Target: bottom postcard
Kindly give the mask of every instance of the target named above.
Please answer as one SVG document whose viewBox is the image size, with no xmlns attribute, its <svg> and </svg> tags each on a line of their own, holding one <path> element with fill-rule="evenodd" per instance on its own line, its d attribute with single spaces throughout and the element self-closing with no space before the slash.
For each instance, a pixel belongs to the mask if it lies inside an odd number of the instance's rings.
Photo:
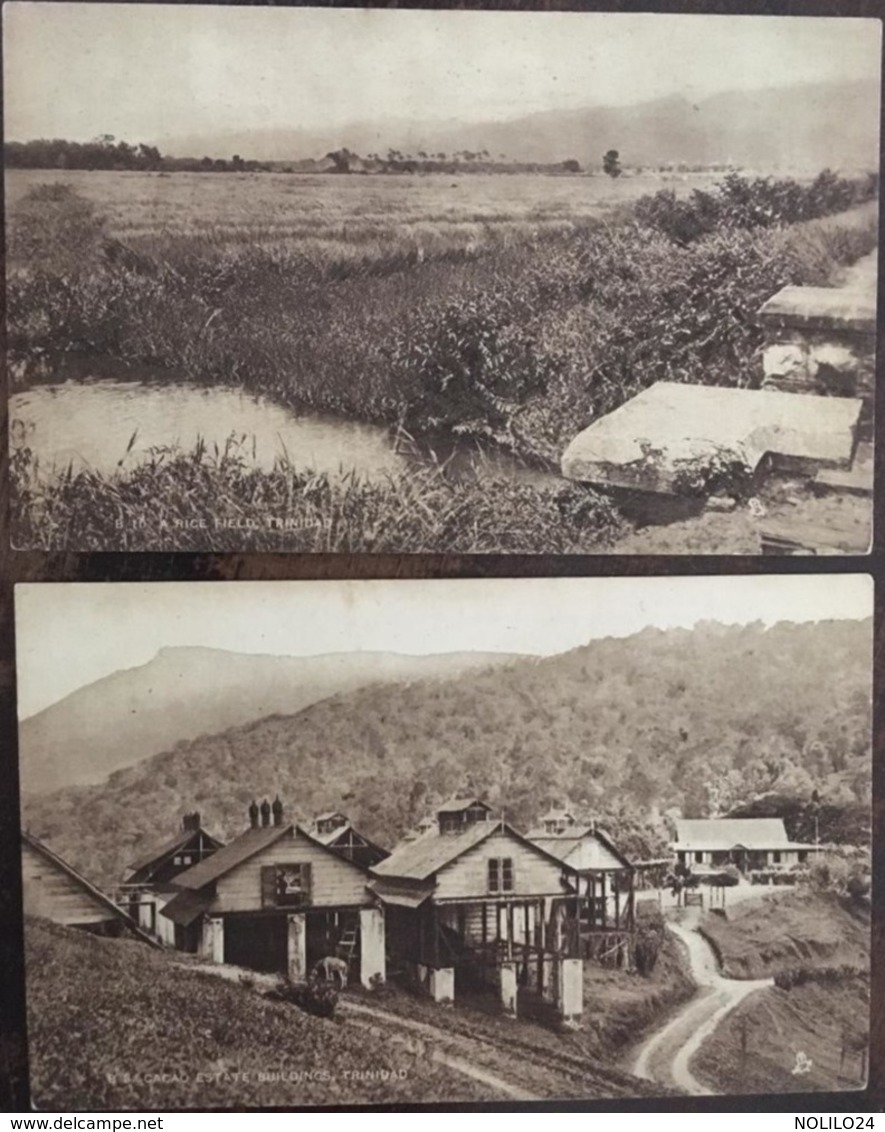
<svg viewBox="0 0 885 1132">
<path fill-rule="evenodd" d="M 870 985 L 872 580 L 845 575 L 811 576 L 183 584 L 35 584 L 16 587 L 27 1012 L 32 1105 L 45 1111 L 595 1100 L 862 1090 L 867 1076 Z"/>
</svg>

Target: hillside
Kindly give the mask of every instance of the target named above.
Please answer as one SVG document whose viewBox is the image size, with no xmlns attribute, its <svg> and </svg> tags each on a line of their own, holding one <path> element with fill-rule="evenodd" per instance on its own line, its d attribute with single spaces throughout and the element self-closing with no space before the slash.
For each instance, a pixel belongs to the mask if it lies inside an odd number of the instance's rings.
<svg viewBox="0 0 885 1132">
<path fill-rule="evenodd" d="M 28 1034 L 32 1097 L 37 1109 L 91 1111 L 287 1105 L 362 1104 L 419 1101 L 472 1101 L 493 1099 L 489 1090 L 453 1071 L 390 1043 L 368 1042 L 361 1029 L 313 1017 L 288 1004 L 264 1000 L 249 989 L 176 965 L 171 957 L 139 943 L 100 938 L 42 921 L 31 921 L 26 927 Z M 405 1080 L 390 1079 L 389 1075 L 405 1068 Z"/>
<path fill-rule="evenodd" d="M 450 680 L 366 688 L 332 697 L 293 715 L 277 715 L 187 742 L 113 775 L 105 783 L 25 799 L 24 820 L 33 832 L 99 882 L 120 881 L 125 864 L 169 836 L 185 811 L 197 807 L 212 830 L 227 837 L 244 828 L 249 800 L 279 793 L 290 813 L 305 818 L 330 807 L 343 808 L 368 835 L 389 846 L 440 800 L 459 790 L 477 791 L 518 827 L 527 828 L 550 803 L 568 799 L 615 830 L 627 851 L 642 855 L 660 848 L 667 834 L 659 815 L 672 808 L 688 816 L 710 816 L 772 791 L 808 798 L 814 788 L 829 805 L 869 805 L 871 782 L 870 743 L 871 621 L 772 626 L 703 624 L 692 630 L 647 630 L 628 638 L 598 640 L 564 654 L 461 675 Z"/>
<path fill-rule="evenodd" d="M 398 121 L 356 123 L 332 132 L 303 131 L 293 128 L 160 139 L 160 148 L 177 156 L 240 153 L 257 160 L 293 160 L 319 157 L 344 146 L 362 155 L 394 148 L 404 153 L 469 151 L 504 155 L 513 161 L 550 163 L 574 157 L 583 165 L 600 166 L 602 154 L 612 146 L 621 152 L 623 162 L 633 165 L 680 163 L 707 165 L 730 163 L 751 168 L 819 171 L 822 167 L 875 168 L 878 164 L 879 91 L 873 82 L 787 86 L 779 89 L 720 93 L 697 102 L 678 95 L 638 105 L 589 107 L 578 110 L 543 112 L 509 120 L 475 123 Z"/>
<path fill-rule="evenodd" d="M 21 786 L 23 793 L 38 792 L 103 781 L 110 774 L 184 741 L 215 733 L 277 713 L 292 714 L 324 698 L 378 681 L 405 681 L 455 675 L 479 667 L 509 662 L 513 658 L 503 654 L 456 654 L 416 657 L 385 653 L 359 652 L 300 657 L 241 654 L 204 647 L 163 648 L 146 664 L 114 673 L 77 691 L 21 723 L 19 732 Z"/>
</svg>

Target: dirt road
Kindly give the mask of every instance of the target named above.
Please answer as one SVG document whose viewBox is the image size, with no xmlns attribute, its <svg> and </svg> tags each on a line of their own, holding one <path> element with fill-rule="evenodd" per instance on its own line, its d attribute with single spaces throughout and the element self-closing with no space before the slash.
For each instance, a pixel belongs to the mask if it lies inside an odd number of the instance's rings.
<svg viewBox="0 0 885 1132">
<path fill-rule="evenodd" d="M 772 980 L 733 980 L 721 976 L 713 950 L 697 930 L 697 923 L 695 919 L 668 923 L 667 927 L 683 944 L 687 950 L 691 974 L 698 987 L 697 993 L 664 1026 L 642 1042 L 631 1054 L 626 1068 L 637 1077 L 669 1086 L 675 1086 L 692 1095 L 711 1095 L 714 1091 L 698 1080 L 690 1070 L 690 1060 L 727 1014 L 748 996 L 773 984 Z"/>
</svg>

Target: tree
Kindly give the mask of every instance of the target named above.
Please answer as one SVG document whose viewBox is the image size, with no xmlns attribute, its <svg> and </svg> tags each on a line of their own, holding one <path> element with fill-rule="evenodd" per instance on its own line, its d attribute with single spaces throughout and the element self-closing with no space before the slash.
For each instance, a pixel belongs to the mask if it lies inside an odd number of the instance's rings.
<svg viewBox="0 0 885 1132">
<path fill-rule="evenodd" d="M 620 176 L 622 171 L 619 159 L 619 151 L 611 149 L 605 153 L 603 160 L 603 169 L 606 174 L 613 178 Z"/>
</svg>

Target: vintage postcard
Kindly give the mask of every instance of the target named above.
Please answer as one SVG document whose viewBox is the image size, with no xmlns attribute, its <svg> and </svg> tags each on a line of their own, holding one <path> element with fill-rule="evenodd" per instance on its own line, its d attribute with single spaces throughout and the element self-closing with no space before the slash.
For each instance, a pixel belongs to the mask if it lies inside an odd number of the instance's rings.
<svg viewBox="0 0 885 1132">
<path fill-rule="evenodd" d="M 870 18 L 413 10 L 10 2 L 3 9 L 8 338 L 14 546 L 60 550 L 143 550 L 594 553 L 866 553 L 871 543 L 881 22 Z"/>
<path fill-rule="evenodd" d="M 177 584 L 29 584 L 16 587 L 28 1044 L 32 1100 L 38 1109 L 97 1110 L 620 1099 L 862 1090 L 866 1082 L 870 1016 L 872 579 L 846 574 L 821 576 Z"/>
</svg>

